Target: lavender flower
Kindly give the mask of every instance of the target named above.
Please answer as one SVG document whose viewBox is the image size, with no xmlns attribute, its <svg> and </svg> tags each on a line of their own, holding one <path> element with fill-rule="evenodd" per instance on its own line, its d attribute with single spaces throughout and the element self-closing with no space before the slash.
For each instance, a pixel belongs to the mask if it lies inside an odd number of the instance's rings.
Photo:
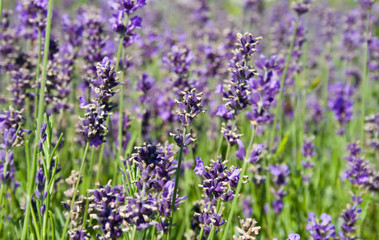
<svg viewBox="0 0 379 240">
<path fill-rule="evenodd" d="M 239 134 L 237 133 L 238 129 L 237 126 L 234 126 L 234 129 L 231 128 L 233 128 L 231 123 L 228 122 L 226 127 L 224 123 L 222 129 L 221 127 L 221 132 L 224 136 L 224 137 L 231 146 L 233 146 L 238 143 L 237 142 L 240 137 L 244 135 L 243 134 Z"/>
<path fill-rule="evenodd" d="M 106 120 L 114 106 L 111 101 L 116 92 L 112 89 L 120 84 L 117 80 L 117 76 L 113 69 L 108 58 L 104 58 L 101 63 L 97 63 L 97 79 L 91 79 L 90 81 L 93 87 L 94 97 L 90 103 L 87 103 L 84 97 L 80 97 L 81 104 L 80 107 L 86 110 L 85 118 L 81 119 L 82 123 L 80 133 L 89 141 L 91 146 L 95 146 L 96 147 L 100 145 L 105 141 L 104 138 L 108 131 L 105 125 Z"/>
<path fill-rule="evenodd" d="M 181 100 L 177 100 L 178 106 L 179 104 L 179 109 L 177 113 L 179 120 L 182 125 L 187 126 L 191 124 L 193 120 L 199 113 L 204 112 L 203 108 L 202 99 L 202 93 L 196 93 L 196 89 L 195 88 L 188 91 L 183 91 L 182 93 L 183 95 Z"/>
<path fill-rule="evenodd" d="M 138 195 L 134 198 L 130 197 L 126 198 L 127 204 L 122 206 L 120 209 L 120 214 L 125 220 L 127 222 L 132 225 L 136 226 L 137 230 L 142 230 L 148 228 L 156 223 L 148 220 L 152 220 L 154 215 L 158 209 L 157 203 L 155 198 L 150 197 L 141 195 Z"/>
<path fill-rule="evenodd" d="M 312 211 L 308 216 L 308 224 L 305 230 L 309 231 L 310 234 L 313 240 L 327 240 L 331 238 L 335 238 L 336 236 L 335 231 L 335 227 L 331 222 L 332 218 L 330 215 L 323 213 L 321 216 L 321 222 L 317 219 L 316 219 L 315 215 Z"/>
<path fill-rule="evenodd" d="M 354 94 L 354 89 L 348 84 L 339 83 L 329 86 L 329 90 L 331 93 L 328 102 L 329 107 L 334 113 L 336 119 L 340 125 L 340 129 L 336 132 L 341 135 L 344 134 L 344 125 L 353 118 L 353 105 L 354 103 L 352 99 L 352 95 Z"/>
<path fill-rule="evenodd" d="M 93 213 L 90 214 L 90 218 L 96 220 L 99 224 L 92 227 L 95 229 L 99 229 L 103 232 L 99 239 L 116 239 L 122 237 L 122 230 L 123 220 L 122 216 L 120 212 L 121 211 L 119 206 L 123 204 L 125 197 L 123 191 L 121 187 L 116 186 L 112 188 L 109 183 L 104 187 L 99 185 L 99 189 L 93 191 L 92 194 L 93 203 L 89 207 L 93 209 Z"/>
<path fill-rule="evenodd" d="M 204 177 L 203 184 L 199 185 L 207 196 L 213 199 L 220 198 L 225 201 L 229 201 L 233 200 L 235 191 L 239 180 L 240 180 L 240 175 L 241 169 L 236 168 L 232 167 L 228 171 L 226 165 L 227 161 L 221 162 L 221 157 L 219 157 L 217 161 L 211 160 L 211 165 L 204 168 L 206 169 L 202 169 L 203 163 L 201 163 L 201 159 L 197 157 L 197 165 L 195 169 L 198 175 L 202 175 Z"/>
<path fill-rule="evenodd" d="M 270 165 L 270 173 L 273 175 L 272 180 L 276 188 L 272 188 L 272 191 L 276 199 L 276 200 L 272 202 L 272 204 L 273 208 L 276 213 L 280 213 L 282 211 L 283 207 L 283 203 L 282 199 L 287 195 L 287 192 L 283 191 L 285 186 L 288 181 L 288 175 L 290 174 L 289 167 L 285 164 L 284 163 L 280 165 Z"/>
<path fill-rule="evenodd" d="M 200 226 L 202 226 L 204 230 L 204 236 L 208 236 L 212 228 L 212 226 L 214 226 L 217 233 L 217 227 L 222 226 L 225 222 L 226 221 L 222 219 L 222 212 L 218 213 L 217 210 L 216 205 L 217 201 L 216 199 L 210 200 L 209 198 L 205 198 L 207 199 L 204 199 L 204 204 L 203 208 L 200 213 L 195 213 L 194 217 L 197 217 L 197 221 L 199 222 Z"/>
<path fill-rule="evenodd" d="M 369 162 L 364 160 L 364 158 L 360 156 L 361 149 L 359 148 L 357 144 L 349 144 L 347 148 L 347 149 L 350 153 L 350 155 L 345 157 L 348 163 L 349 167 L 349 168 L 345 170 L 345 172 L 342 177 L 345 178 L 349 179 L 350 182 L 355 185 L 361 187 L 365 187 L 368 183 L 370 179 L 370 174 L 371 170 L 369 166 Z"/>
<path fill-rule="evenodd" d="M 290 233 L 288 236 L 287 240 L 300 240 L 300 235 L 295 233 Z M 276 238 L 272 239 L 275 240 L 279 240 Z"/>
<path fill-rule="evenodd" d="M 13 152 L 9 152 L 6 154 L 5 150 L 0 150 L 0 181 L 1 185 L 11 186 L 14 192 L 20 184 L 15 180 L 15 174 L 16 172 L 14 164 L 14 156 Z"/>
<path fill-rule="evenodd" d="M 167 145 L 163 146 L 157 145 L 146 144 L 142 147 L 137 147 L 138 152 L 132 155 L 131 160 L 136 163 L 141 172 L 140 175 L 140 180 L 135 183 L 139 189 L 144 189 L 148 192 L 161 192 L 164 188 L 164 187 L 170 180 L 177 167 L 176 161 L 174 158 L 173 145 Z"/>
<path fill-rule="evenodd" d="M 300 16 L 308 12 L 309 10 L 310 0 L 300 0 L 293 3 L 293 10 Z"/>
<path fill-rule="evenodd" d="M 352 199 L 352 205 L 348 204 L 347 208 L 343 211 L 341 215 L 342 221 L 342 230 L 339 234 L 341 240 L 350 240 L 359 239 L 359 235 L 358 237 L 353 235 L 353 234 L 356 229 L 355 224 L 358 219 L 361 212 L 361 207 L 358 205 L 364 200 L 359 196 L 353 196 Z"/>
<path fill-rule="evenodd" d="M 190 66 L 193 60 L 193 54 L 191 50 L 187 46 L 183 45 L 173 45 L 168 53 L 162 57 L 162 62 L 164 65 L 170 72 L 175 73 L 175 76 L 171 79 L 173 88 L 178 89 L 178 93 L 191 87 L 188 79 L 189 75 Z"/>
<path fill-rule="evenodd" d="M 29 133 L 29 131 L 21 128 L 23 123 L 23 119 L 22 114 L 23 110 L 19 111 L 15 110 L 12 106 L 10 106 L 8 111 L 4 110 L 0 114 L 0 135 L 2 135 L 2 138 L 0 142 L 0 148 L 5 149 L 11 149 L 11 148 L 23 145 L 24 137 L 26 133 Z"/>
</svg>

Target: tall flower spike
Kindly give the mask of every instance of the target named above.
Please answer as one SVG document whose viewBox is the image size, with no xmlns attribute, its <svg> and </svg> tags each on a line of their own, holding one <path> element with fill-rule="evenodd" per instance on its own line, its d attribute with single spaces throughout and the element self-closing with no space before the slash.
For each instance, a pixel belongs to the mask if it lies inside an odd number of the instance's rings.
<svg viewBox="0 0 379 240">
<path fill-rule="evenodd" d="M 110 62 L 109 58 L 105 57 L 101 62 L 96 65 L 97 71 L 97 79 L 91 79 L 90 82 L 92 85 L 94 97 L 89 104 L 83 96 L 78 99 L 81 101 L 80 107 L 86 110 L 84 117 L 81 121 L 80 133 L 89 141 L 91 146 L 95 146 L 96 147 L 102 144 L 105 140 L 104 141 L 105 136 L 108 132 L 107 126 L 105 126 L 106 120 L 111 113 L 111 111 L 114 106 L 110 99 L 117 93 L 112 89 L 121 83 L 117 81 L 117 75 L 114 71 L 114 69 Z"/>
<path fill-rule="evenodd" d="M 315 215 L 312 211 L 308 216 L 308 224 L 305 230 L 309 231 L 310 234 L 313 240 L 325 240 L 336 237 L 335 231 L 335 227 L 331 222 L 332 218 L 329 214 L 322 213 L 321 218 L 321 222 L 317 219 L 316 219 Z"/>
<path fill-rule="evenodd" d="M 186 126 L 190 125 L 196 116 L 200 113 L 205 112 L 203 109 L 202 97 L 202 93 L 197 93 L 195 88 L 194 88 L 189 91 L 183 91 L 182 93 L 183 95 L 181 100 L 176 100 L 179 105 L 179 109 L 177 110 L 177 114 L 179 118 L 180 123 Z"/>
<path fill-rule="evenodd" d="M 258 37 L 254 38 L 252 34 L 247 32 L 243 34 L 239 33 L 237 35 L 237 40 L 236 45 L 239 51 L 242 55 L 247 57 L 252 55 L 256 50 L 256 45 L 259 44 L 259 41 L 262 40 L 262 37 Z"/>
</svg>

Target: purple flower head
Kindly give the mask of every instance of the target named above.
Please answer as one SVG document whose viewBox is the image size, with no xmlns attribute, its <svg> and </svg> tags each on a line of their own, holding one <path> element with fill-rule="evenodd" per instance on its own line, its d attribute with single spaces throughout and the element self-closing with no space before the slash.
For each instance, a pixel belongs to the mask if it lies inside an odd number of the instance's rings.
<svg viewBox="0 0 379 240">
<path fill-rule="evenodd" d="M 280 213 L 282 210 L 284 205 L 282 200 L 287 194 L 284 190 L 285 185 L 288 181 L 288 177 L 290 173 L 289 168 L 286 164 L 282 163 L 284 164 L 278 165 L 270 165 L 270 172 L 273 176 L 272 175 L 272 180 L 275 185 L 274 188 L 271 189 L 276 199 L 276 200 L 272 201 L 272 205 L 274 210 L 276 213 Z"/>
<path fill-rule="evenodd" d="M 313 140 L 312 138 L 308 138 L 304 139 L 304 141 L 303 146 L 301 150 L 302 155 L 306 158 L 312 158 L 315 154 Z"/>
<path fill-rule="evenodd" d="M 129 15 L 133 14 L 135 11 L 141 8 L 146 5 L 146 0 L 115 0 L 115 1 L 110 3 L 111 8 L 114 10 L 120 10 L 124 11 Z"/>
<path fill-rule="evenodd" d="M 126 200 L 128 204 L 121 206 L 120 211 L 120 215 L 130 224 L 134 226 L 139 230 L 142 230 L 154 225 L 153 221 L 150 221 L 155 214 L 156 214 L 158 210 L 157 201 L 155 198 L 139 194 L 134 198 L 129 196 Z"/>
<path fill-rule="evenodd" d="M 290 233 L 288 236 L 288 240 L 300 240 L 301 239 L 299 234 L 294 233 Z"/>
<path fill-rule="evenodd" d="M 256 45 L 258 45 L 260 40 L 262 40 L 262 37 L 260 37 L 254 38 L 252 34 L 247 32 L 243 34 L 239 33 L 237 35 L 237 39 L 236 46 L 240 53 L 244 56 L 248 57 L 252 55 L 256 50 Z"/>
<path fill-rule="evenodd" d="M 110 239 L 116 239 L 122 237 L 123 231 L 122 232 L 123 219 L 120 212 L 120 206 L 124 204 L 125 198 L 122 187 L 116 186 L 112 188 L 109 183 L 105 186 L 99 186 L 99 189 L 93 190 L 92 194 L 93 198 L 93 203 L 90 204 L 91 209 L 93 209 L 93 213 L 90 214 L 90 218 L 96 220 L 97 224 L 94 228 L 98 228 L 102 231 L 102 235 Z"/>
<path fill-rule="evenodd" d="M 184 125 L 185 126 L 187 126 L 191 124 L 193 120 L 199 113 L 204 112 L 203 107 L 202 93 L 197 93 L 195 88 L 194 88 L 189 91 L 183 91 L 182 94 L 183 94 L 182 99 L 178 100 L 176 100 L 179 106 L 177 113 L 180 123 Z"/>
<path fill-rule="evenodd" d="M 136 148 L 138 151 L 132 155 L 130 164 L 134 162 L 140 170 L 140 180 L 136 182 L 137 188 L 140 189 L 145 189 L 151 192 L 157 192 L 162 190 L 166 184 L 171 178 L 177 167 L 176 161 L 174 158 L 173 144 L 163 146 L 150 144 L 148 145 L 146 144 L 142 147 L 138 147 Z"/>
<path fill-rule="evenodd" d="M 363 157 L 359 156 L 361 151 L 358 145 L 356 144 L 349 144 L 347 150 L 349 151 L 350 155 L 345 157 L 349 166 L 349 168 L 345 170 L 344 174 L 343 174 L 342 178 L 346 178 L 350 180 L 349 181 L 355 185 L 361 187 L 366 187 L 370 180 L 370 176 L 372 175 L 372 171 L 369 165 L 369 161 L 365 161 Z"/>
<path fill-rule="evenodd" d="M 182 87 L 180 86 L 183 81 L 187 82 L 190 66 L 193 60 L 193 53 L 187 46 L 183 45 L 173 45 L 170 50 L 170 51 L 165 54 L 162 58 L 162 62 L 167 69 L 171 72 L 175 73 L 176 74 L 178 79 L 173 83 L 175 87 Z"/>
<path fill-rule="evenodd" d="M 295 12 L 300 16 L 308 12 L 309 11 L 310 1 L 311 0 L 300 0 L 296 2 L 295 2 L 292 7 Z"/>
<path fill-rule="evenodd" d="M 260 54 L 259 59 L 255 61 L 255 63 L 256 67 L 262 70 L 279 70 L 281 69 L 281 65 L 279 64 L 277 60 L 277 56 L 275 55 L 273 55 L 269 58 L 262 54 Z"/>
<path fill-rule="evenodd" d="M 288 165 L 284 164 L 278 165 L 270 165 L 270 172 L 273 176 L 273 180 L 274 184 L 279 186 L 284 185 L 288 182 L 288 180 L 287 178 L 290 173 Z"/>
<path fill-rule="evenodd" d="M 216 203 L 217 205 L 217 200 L 215 199 L 209 200 L 211 199 L 208 198 L 204 199 L 204 204 L 203 208 L 200 213 L 196 212 L 194 217 L 197 217 L 197 220 L 204 229 L 204 234 L 206 237 L 210 233 L 213 226 L 216 227 L 216 232 L 218 227 L 222 226 L 225 222 L 226 221 L 222 219 L 222 212 L 218 213 L 217 210 Z"/>
<path fill-rule="evenodd" d="M 221 132 L 224 136 L 224 137 L 231 146 L 233 146 L 238 143 L 237 142 L 240 137 L 244 135 L 242 134 L 238 134 L 237 131 L 238 129 L 235 125 L 233 130 L 232 128 L 233 128 L 232 124 L 228 122 L 226 126 L 221 128 Z"/>
<path fill-rule="evenodd" d="M 352 198 L 352 204 L 348 204 L 347 208 L 343 211 L 341 215 L 342 225 L 342 230 L 343 231 L 339 232 L 340 238 L 340 239 L 345 240 L 352 240 L 357 239 L 360 237 L 354 235 L 355 229 L 356 231 L 356 225 L 355 227 L 356 222 L 359 218 L 359 214 L 360 215 L 362 211 L 360 206 L 358 205 L 362 202 L 362 198 L 359 196 L 355 196 L 355 194 Z"/>
<path fill-rule="evenodd" d="M 199 186 L 202 187 L 204 192 L 208 197 L 215 198 L 220 198 L 225 201 L 229 201 L 233 200 L 236 186 L 237 186 L 240 179 L 240 175 L 241 169 L 235 168 L 234 170 L 233 166 L 229 171 L 226 166 L 227 161 L 221 162 L 221 156 L 217 161 L 211 160 L 211 165 L 205 167 L 205 171 L 202 171 L 202 176 L 204 177 L 203 184 Z"/>
<path fill-rule="evenodd" d="M 117 11 L 117 13 L 112 14 L 112 18 L 109 19 L 110 24 L 113 30 L 114 31 L 120 34 L 125 34 L 126 31 L 126 27 L 124 21 L 124 16 L 126 14 L 122 11 Z"/>
<path fill-rule="evenodd" d="M 323 213 L 321 216 L 321 222 L 317 219 L 316 219 L 315 215 L 312 211 L 308 216 L 308 224 L 306 228 L 307 232 L 308 230 L 310 234 L 312 238 L 312 239 L 319 240 L 327 240 L 331 238 L 335 238 L 336 236 L 335 231 L 335 227 L 331 222 L 332 218 L 330 215 Z"/>
<path fill-rule="evenodd" d="M 225 105 L 221 105 L 217 107 L 217 110 L 216 115 L 225 119 L 225 120 L 232 119 L 234 116 L 233 111 L 228 109 L 227 108 Z"/>
<path fill-rule="evenodd" d="M 94 97 L 89 104 L 85 99 L 86 98 L 80 97 L 79 99 L 81 103 L 80 106 L 87 111 L 84 116 L 81 120 L 81 126 L 80 133 L 89 141 L 91 146 L 95 146 L 96 147 L 102 144 L 105 140 L 104 141 L 105 135 L 109 132 L 105 124 L 107 118 L 111 113 L 111 111 L 114 106 L 111 101 L 112 97 L 117 93 L 112 89 L 121 83 L 117 81 L 117 75 L 114 71 L 114 69 L 110 62 L 109 58 L 105 57 L 101 62 L 97 64 L 97 79 L 91 79 L 90 82 L 92 85 Z"/>
<path fill-rule="evenodd" d="M 11 185 L 15 191 L 18 186 L 18 182 L 15 181 L 15 175 L 16 171 L 14 165 L 14 157 L 13 152 L 9 152 L 7 156 L 6 151 L 2 150 L 0 150 L 0 183 L 6 185 Z"/>
<path fill-rule="evenodd" d="M 146 102 L 150 99 L 149 96 L 149 91 L 154 87 L 155 83 L 155 79 L 146 74 L 143 74 L 141 80 L 139 81 L 137 81 L 137 85 L 136 90 L 142 93 L 139 99 L 142 103 Z"/>
<path fill-rule="evenodd" d="M 47 194 L 47 191 L 43 191 L 45 190 L 46 177 L 43 168 L 40 168 L 37 172 L 35 177 L 35 181 L 37 185 L 37 188 L 35 192 L 36 197 L 42 201 L 46 198 Z"/>
<path fill-rule="evenodd" d="M 261 156 L 264 149 L 264 148 L 263 144 L 260 144 L 256 145 L 253 149 L 250 154 L 249 162 L 254 164 L 255 163 L 259 162 L 260 161 L 262 156 Z"/>
<path fill-rule="evenodd" d="M 203 175 L 205 171 L 204 163 L 203 162 L 200 158 L 201 157 L 197 157 L 196 160 L 196 165 L 194 169 L 195 174 L 198 175 Z"/>
<path fill-rule="evenodd" d="M 240 139 L 238 139 L 236 140 L 239 148 L 238 151 L 237 150 L 235 154 L 238 159 L 243 160 L 245 158 L 246 152 L 245 147 L 243 143 Z"/>
<path fill-rule="evenodd" d="M 169 134 L 172 136 L 173 136 L 176 143 L 179 147 L 183 146 L 186 147 L 190 145 L 191 144 L 196 141 L 196 139 L 193 135 L 192 131 L 191 131 L 184 136 L 184 140 L 183 137 L 183 132 L 178 129 L 176 132 L 172 133 Z"/>
<path fill-rule="evenodd" d="M 329 108 L 333 111 L 336 119 L 341 125 L 340 131 L 337 132 L 342 135 L 344 132 L 343 126 L 349 121 L 353 118 L 353 105 L 354 103 L 352 99 L 352 95 L 354 94 L 355 89 L 348 84 L 338 83 L 333 85 L 329 86 L 329 91 L 331 92 L 330 96 L 328 100 L 328 104 Z"/>
</svg>

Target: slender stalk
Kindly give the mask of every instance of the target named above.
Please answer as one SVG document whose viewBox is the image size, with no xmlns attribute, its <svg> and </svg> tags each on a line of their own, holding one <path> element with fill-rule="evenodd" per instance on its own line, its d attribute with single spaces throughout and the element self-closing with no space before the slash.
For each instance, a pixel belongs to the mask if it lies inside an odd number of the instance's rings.
<svg viewBox="0 0 379 240">
<path fill-rule="evenodd" d="M 49 0 L 48 5 L 48 11 L 45 38 L 44 52 L 42 76 L 40 90 L 39 88 L 38 114 L 36 132 L 35 142 L 34 157 L 32 164 L 32 171 L 30 175 L 29 182 L 27 198 L 27 202 L 21 240 L 25 240 L 27 235 L 27 231 L 29 223 L 31 204 L 31 200 L 33 192 L 34 181 L 34 177 L 36 172 L 36 170 L 38 163 L 37 161 L 38 145 L 40 137 L 40 129 L 42 124 L 42 120 L 44 111 L 44 106 L 45 90 L 47 71 L 48 58 L 50 43 L 50 36 L 52 20 L 52 10 L 53 0 Z"/>
<path fill-rule="evenodd" d="M 65 239 L 65 235 L 67 231 L 70 218 L 71 218 L 71 213 L 76 196 L 80 180 L 80 176 L 82 175 L 85 163 L 85 161 L 89 146 L 89 142 L 87 142 L 84 153 L 81 165 L 80 167 L 78 181 L 76 182 L 73 194 L 70 205 L 70 209 L 67 217 L 66 220 L 62 234 L 61 238 L 62 240 Z"/>
<path fill-rule="evenodd" d="M 38 82 L 39 77 L 40 73 L 41 55 L 42 39 L 42 35 L 41 30 L 42 29 L 38 28 L 38 50 L 37 61 L 36 72 L 35 81 Z M 38 88 L 35 88 L 34 108 L 34 118 L 36 118 L 38 113 L 37 110 L 38 112 Z"/>
<path fill-rule="evenodd" d="M 282 108 L 282 103 L 283 91 L 284 83 L 287 73 L 292 54 L 292 52 L 294 44 L 299 23 L 299 18 L 298 16 L 295 23 L 295 27 L 293 32 L 289 50 L 286 60 L 280 83 L 280 88 L 279 95 L 277 103 L 273 126 L 272 127 L 270 139 L 270 143 L 269 148 L 271 149 L 273 146 L 277 123 L 279 116 L 282 122 L 283 118 L 282 120 L 283 114 L 284 113 L 280 111 Z M 281 139 L 282 131 L 282 124 L 280 124 L 279 136 Z"/>
<path fill-rule="evenodd" d="M 172 226 L 173 219 L 174 215 L 176 198 L 179 182 L 181 170 L 181 164 L 183 156 L 183 153 L 184 143 L 180 146 L 178 161 L 178 163 L 176 171 L 176 176 L 174 189 L 173 194 L 173 198 L 171 202 L 171 215 L 169 229 L 168 236 L 168 240 L 169 238 Z M 185 135 L 186 135 L 187 127 L 184 127 L 182 134 L 183 138 L 183 143 L 184 141 Z"/>
<path fill-rule="evenodd" d="M 0 0 L 0 24 L 2 20 L 2 12 L 3 4 L 3 0 Z"/>
<path fill-rule="evenodd" d="M 367 15 L 365 30 L 365 35 L 364 54 L 363 67 L 362 71 L 363 73 L 361 91 L 361 95 L 362 99 L 361 104 L 361 144 L 364 144 L 364 128 L 365 110 L 367 102 L 367 97 L 368 93 L 367 89 L 368 81 L 368 75 L 367 71 L 368 59 L 368 44 L 369 32 L 370 14 L 370 10 L 369 12 L 368 10 Z"/>
<path fill-rule="evenodd" d="M 253 143 L 255 132 L 255 127 L 253 127 L 252 132 L 250 139 L 250 141 L 247 149 L 245 158 L 244 160 L 242 169 L 239 182 L 238 183 L 234 198 L 232 202 L 226 227 L 225 227 L 223 235 L 222 240 L 226 240 L 228 235 L 228 233 L 232 220 L 234 212 L 234 211 L 237 207 L 236 205 L 238 201 L 239 197 L 238 196 L 241 190 L 243 181 L 242 179 L 246 172 L 249 161 L 249 156 L 251 148 Z"/>
<path fill-rule="evenodd" d="M 122 148 L 123 144 L 122 137 L 123 121 L 124 93 L 124 85 L 123 83 L 120 87 L 119 100 L 119 114 L 118 135 L 118 149 L 116 161 L 116 166 L 114 178 L 116 178 L 116 175 L 118 167 L 119 162 L 121 161 L 120 158 L 122 154 Z M 116 63 L 115 70 L 117 72 L 119 68 L 119 64 L 122 52 L 123 47 L 123 43 L 125 35 L 123 34 L 120 39 L 119 45 L 118 47 Z M 129 19 L 129 15 L 127 15 L 126 18 L 125 24 L 127 27 Z M 122 82 L 123 80 L 123 74 L 121 74 Z"/>
</svg>

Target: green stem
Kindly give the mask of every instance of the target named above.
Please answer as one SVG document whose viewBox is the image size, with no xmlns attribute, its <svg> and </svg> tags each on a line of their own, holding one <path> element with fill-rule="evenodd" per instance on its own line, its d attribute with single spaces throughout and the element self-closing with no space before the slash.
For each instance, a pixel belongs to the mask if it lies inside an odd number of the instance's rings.
<svg viewBox="0 0 379 240">
<path fill-rule="evenodd" d="M 48 6 L 47 25 L 46 23 L 45 41 L 44 50 L 43 67 L 42 76 L 40 90 L 39 88 L 38 114 L 36 132 L 35 142 L 34 157 L 32 164 L 32 171 L 30 175 L 29 182 L 27 198 L 27 204 L 25 212 L 25 215 L 21 239 L 25 240 L 27 235 L 27 231 L 29 223 L 31 205 L 32 193 L 33 195 L 34 178 L 36 170 L 38 163 L 37 155 L 38 151 L 38 145 L 40 138 L 40 129 L 42 124 L 42 120 L 44 111 L 44 107 L 45 101 L 44 102 L 45 94 L 45 89 L 47 72 L 48 56 L 50 44 L 50 36 L 52 20 L 52 10 L 53 0 L 49 0 Z"/>
<path fill-rule="evenodd" d="M 274 121 L 271 132 L 269 149 L 271 149 L 273 145 L 276 129 L 277 122 L 279 117 L 280 117 L 282 123 L 283 121 L 283 112 L 279 110 L 283 109 L 282 108 L 282 103 L 283 91 L 284 83 L 287 73 L 292 54 L 292 52 L 294 44 L 299 23 L 299 16 L 296 20 L 294 30 L 292 34 L 292 39 L 290 45 L 289 51 L 287 56 L 284 68 L 280 82 L 280 88 L 279 95 L 277 103 L 275 117 L 274 116 Z M 280 124 L 279 136 L 281 139 L 282 131 L 282 124 Z M 280 138 L 279 141 L 280 143 Z"/>
<path fill-rule="evenodd" d="M 38 82 L 38 81 L 40 73 L 41 55 L 42 39 L 42 35 L 41 30 L 42 29 L 38 28 L 38 53 L 37 60 L 36 73 L 35 80 L 37 84 Z M 36 118 L 38 113 L 37 110 L 38 112 L 38 88 L 35 88 L 34 108 L 34 118 Z"/>
<path fill-rule="evenodd" d="M 367 14 L 366 24 L 365 31 L 366 35 L 365 37 L 364 52 L 363 69 L 363 73 L 361 91 L 361 95 L 362 99 L 361 104 L 361 143 L 363 146 L 364 142 L 364 128 L 365 110 L 367 102 L 367 96 L 368 90 L 367 92 L 368 78 L 367 68 L 368 62 L 368 45 L 369 31 L 370 15 L 370 11 L 368 11 Z"/>
<path fill-rule="evenodd" d="M 177 191 L 179 183 L 180 176 L 181 170 L 181 164 L 183 156 L 184 140 L 186 133 L 187 127 L 184 127 L 182 134 L 183 140 L 183 142 L 181 146 L 180 147 L 179 155 L 178 159 L 178 163 L 176 171 L 176 176 L 174 189 L 173 194 L 173 198 L 171 202 L 171 215 L 169 229 L 168 236 L 168 240 L 169 238 L 172 226 L 173 219 L 175 210 L 175 206 Z"/>
<path fill-rule="evenodd" d="M 238 183 L 234 198 L 232 202 L 226 227 L 225 227 L 223 235 L 222 240 L 226 240 L 228 235 L 228 233 L 232 220 L 234 212 L 234 211 L 237 207 L 236 205 L 238 201 L 239 197 L 238 197 L 242 187 L 242 182 L 243 182 L 242 178 L 245 176 L 247 168 L 249 161 L 249 156 L 251 148 L 253 143 L 255 132 L 255 128 L 253 125 L 252 133 L 251 135 L 249 144 L 247 149 L 245 158 L 244 160 L 242 169 L 239 182 Z"/>
<path fill-rule="evenodd" d="M 2 12 L 3 4 L 3 0 L 0 0 L 0 24 L 2 20 Z"/>
<path fill-rule="evenodd" d="M 80 168 L 77 182 L 76 182 L 73 194 L 70 205 L 70 209 L 67 217 L 66 220 L 62 234 L 61 238 L 62 240 L 65 239 L 65 235 L 67 231 L 69 222 L 71 218 L 71 212 L 73 207 L 77 192 L 78 187 L 80 182 L 80 178 L 83 172 L 85 161 L 89 146 L 89 142 L 87 142 L 84 153 L 82 161 Z"/>
</svg>

